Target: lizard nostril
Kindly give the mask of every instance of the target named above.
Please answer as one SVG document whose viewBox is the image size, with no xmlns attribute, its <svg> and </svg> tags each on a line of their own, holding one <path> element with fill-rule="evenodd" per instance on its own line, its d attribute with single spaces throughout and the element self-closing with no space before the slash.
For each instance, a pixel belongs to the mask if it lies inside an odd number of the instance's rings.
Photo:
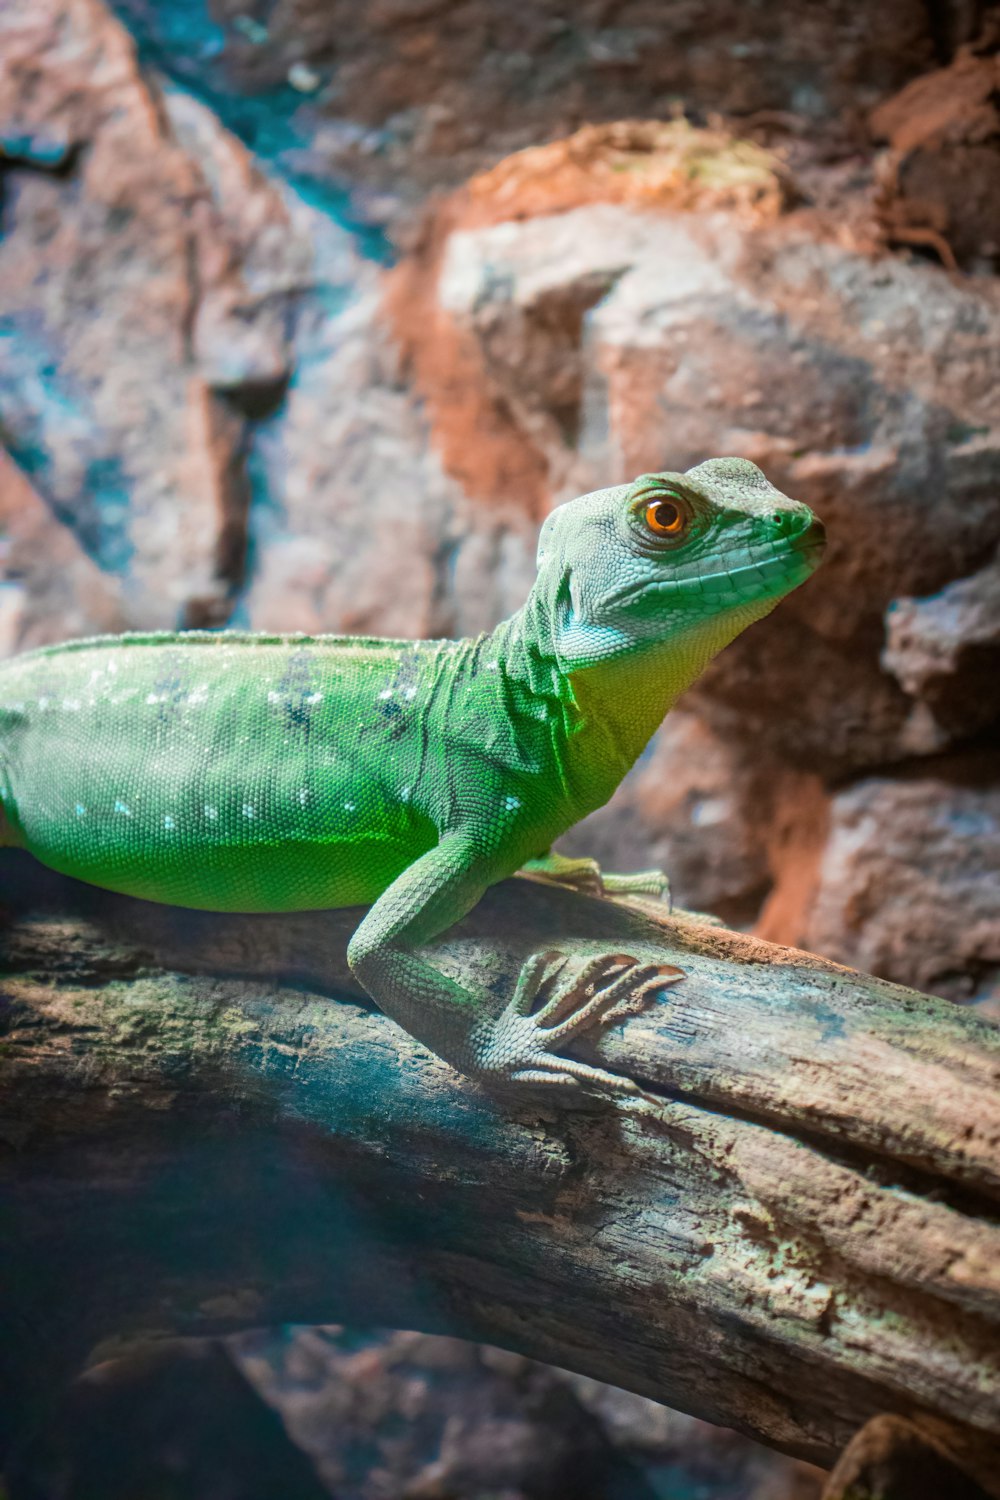
<svg viewBox="0 0 1000 1500">
<path fill-rule="evenodd" d="M 824 548 L 826 536 L 824 524 L 813 515 L 800 530 L 795 540 L 797 549 L 807 550 Z"/>
</svg>

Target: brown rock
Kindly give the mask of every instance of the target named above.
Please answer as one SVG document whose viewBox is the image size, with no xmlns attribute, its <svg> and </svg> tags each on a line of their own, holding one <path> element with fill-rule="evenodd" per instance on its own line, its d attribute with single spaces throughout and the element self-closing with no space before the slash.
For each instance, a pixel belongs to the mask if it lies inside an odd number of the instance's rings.
<svg viewBox="0 0 1000 1500">
<path fill-rule="evenodd" d="M 601 125 L 587 125 L 566 138 L 515 153 L 470 181 L 463 221 L 471 226 L 553 214 L 590 203 L 614 203 L 630 207 L 705 211 L 728 208 L 766 220 L 776 218 L 795 195 L 795 187 L 781 159 L 750 141 L 738 139 L 720 128 L 697 129 L 681 116 L 669 122 L 652 119 L 624 119 Z"/>
<path fill-rule="evenodd" d="M 986 750 L 936 761 L 897 777 L 881 776 L 862 781 L 833 796 L 829 812 L 829 834 L 819 865 L 815 898 L 800 931 L 785 931 L 782 938 L 865 970 L 956 999 L 980 1001 L 988 1011 L 995 1004 L 1000 974 L 1000 794 L 995 782 L 996 755 Z"/>
<path fill-rule="evenodd" d="M 234 409 L 284 382 L 290 359 L 282 303 L 308 266 L 308 249 L 292 239 L 281 199 L 207 111 L 189 101 L 163 97 L 139 70 L 130 38 L 96 0 L 34 0 L 5 7 L 0 22 L 0 125 L 13 165 L 6 173 L 5 232 L 0 246 L 0 279 L 12 338 L 5 339 L 5 440 L 38 489 L 102 570 L 120 577 L 125 619 L 138 626 L 211 623 L 225 617 L 242 567 L 242 549 L 233 543 L 247 499 L 241 472 L 245 422 L 217 394 L 224 391 Z"/>
<path fill-rule="evenodd" d="M 932 746 L 947 741 L 950 736 L 973 734 L 991 725 L 1000 715 L 1000 556 L 979 572 L 955 582 L 928 598 L 901 598 L 892 603 L 886 618 L 887 632 L 882 661 L 908 695 L 926 708 L 922 731 Z"/>
<path fill-rule="evenodd" d="M 641 1476 L 590 1419 L 555 1373 L 526 1359 L 450 1339 L 403 1332 L 362 1340 L 332 1328 L 301 1333 L 293 1342 L 267 1335 L 248 1335 L 228 1341 L 237 1366 L 282 1413 L 289 1431 L 336 1495 L 352 1500 L 397 1493 L 413 1500 L 441 1500 L 450 1495 L 493 1493 L 512 1499 L 572 1495 L 598 1500 L 612 1484 L 630 1482 L 638 1498 L 652 1495 Z"/>
<path fill-rule="evenodd" d="M 227 22 L 226 47 L 218 65 L 218 84 L 255 94 L 284 85 L 291 67 L 304 61 L 323 83 L 314 100 L 298 110 L 295 125 L 308 142 L 296 159 L 323 181 L 335 176 L 358 185 L 357 204 L 399 220 L 398 201 L 419 202 L 430 188 L 454 187 L 510 151 L 570 133 L 585 123 L 638 115 L 668 117 L 679 99 L 692 109 L 741 116 L 788 111 L 808 121 L 822 121 L 839 111 L 865 108 L 935 62 L 935 38 L 928 12 L 917 0 L 894 0 L 861 14 L 842 5 L 746 6 L 731 0 L 714 0 L 697 8 L 621 0 L 613 8 L 588 0 L 569 10 L 558 0 L 509 7 L 487 0 L 386 0 L 360 7 L 348 0 L 281 0 L 264 8 L 241 0 L 219 0 L 212 13 Z M 156 10 L 151 0 L 126 0 L 128 10 L 142 17 Z"/>
<path fill-rule="evenodd" d="M 6 453 L 0 450 L 0 611 L 0 657 L 67 638 L 114 632 L 123 628 L 124 614 L 119 580 L 105 572 L 88 556 L 71 530 L 60 523 Z"/>
<path fill-rule="evenodd" d="M 473 180 L 429 221 L 422 246 L 388 277 L 386 308 L 404 357 L 428 403 L 444 467 L 474 496 L 493 501 L 512 498 L 542 514 L 553 491 L 563 482 L 579 438 L 587 365 L 583 348 L 586 315 L 605 297 L 636 258 L 629 223 L 610 210 L 611 204 L 684 210 L 734 208 L 753 222 L 775 218 L 793 189 L 779 159 L 720 130 L 696 130 L 683 119 L 668 123 L 627 120 L 580 130 L 566 140 L 520 152 Z M 578 246 L 572 220 L 562 235 L 552 217 L 585 204 L 601 205 Z M 539 230 L 513 227 L 541 216 Z M 587 243 L 587 232 L 597 225 L 599 243 Z M 503 271 L 494 278 L 492 253 Z M 486 238 L 469 233 L 492 229 Z"/>
<path fill-rule="evenodd" d="M 307 308 L 295 339 L 299 368 L 279 414 L 262 428 L 254 453 L 254 470 L 263 502 L 253 510 L 251 525 L 254 566 L 241 602 L 240 619 L 258 629 L 334 630 L 402 637 L 467 634 L 487 629 L 523 602 L 533 577 L 536 527 L 521 506 L 512 503 L 485 510 L 446 475 L 429 447 L 426 420 L 414 395 L 398 382 L 396 357 L 382 325 L 377 271 L 357 269 L 353 292 L 332 315 Z M 335 275 L 318 240 L 317 273 Z M 312 217 L 300 206 L 303 223 Z"/>
<path fill-rule="evenodd" d="M 347 232 L 262 176 L 244 149 L 204 106 L 174 89 L 164 93 L 139 69 L 129 37 L 95 0 L 48 0 L 3 11 L 0 117 L 20 156 L 7 173 L 8 199 L 0 272 L 15 338 L 3 340 L 4 434 L 21 466 L 69 536 L 65 545 L 90 558 L 118 602 L 115 627 L 208 626 L 228 618 L 243 583 L 250 537 L 251 574 L 234 622 L 274 629 L 340 629 L 402 635 L 462 633 L 488 627 L 522 601 L 530 582 L 535 539 L 532 521 L 517 504 L 486 514 L 439 471 L 418 404 L 400 385 L 394 357 L 377 322 L 377 270 L 358 261 Z M 68 605 L 57 610 L 38 567 L 18 585 L 47 637 L 78 633 Z"/>
<path fill-rule="evenodd" d="M 889 150 L 882 164 L 881 213 L 890 242 L 929 247 L 947 264 L 1000 270 L 1000 27 L 995 23 L 978 45 L 963 47 L 948 67 L 915 79 L 871 112 L 870 125 L 874 139 L 888 142 Z"/>
<path fill-rule="evenodd" d="M 670 879 L 672 900 L 681 907 L 715 913 L 734 925 L 747 925 L 754 920 L 771 883 L 768 816 L 774 803 L 739 747 L 719 739 L 697 715 L 679 709 L 670 715 L 647 753 L 626 778 L 606 807 L 591 815 L 560 840 L 559 847 L 566 853 L 596 858 L 608 872 L 625 872 L 638 867 L 663 869 Z"/>
</svg>

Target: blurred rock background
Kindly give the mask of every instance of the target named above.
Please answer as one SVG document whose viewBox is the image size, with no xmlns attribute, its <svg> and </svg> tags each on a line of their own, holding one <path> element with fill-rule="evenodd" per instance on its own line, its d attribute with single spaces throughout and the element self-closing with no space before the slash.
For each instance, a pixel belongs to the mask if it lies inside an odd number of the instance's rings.
<svg viewBox="0 0 1000 1500">
<path fill-rule="evenodd" d="M 651 469 L 688 467 L 713 454 L 743 454 L 823 517 L 832 541 L 822 572 L 724 655 L 675 713 L 611 804 L 564 841 L 617 869 L 662 864 L 681 904 L 1000 1015 L 1000 10 L 968 0 L 752 5 L 723 0 L 540 0 L 528 7 L 470 0 L 3 0 L 0 4 L 0 652 L 121 628 L 222 627 L 418 636 L 476 633 L 519 606 L 531 581 L 538 521 L 565 497 Z M 768 1497 L 815 1494 L 775 1458 Z M 409 1491 L 390 1481 L 377 1494 L 473 1494 L 472 1480 Z M 713 1488 L 654 1492 L 737 1497 L 716 1475 Z"/>
</svg>

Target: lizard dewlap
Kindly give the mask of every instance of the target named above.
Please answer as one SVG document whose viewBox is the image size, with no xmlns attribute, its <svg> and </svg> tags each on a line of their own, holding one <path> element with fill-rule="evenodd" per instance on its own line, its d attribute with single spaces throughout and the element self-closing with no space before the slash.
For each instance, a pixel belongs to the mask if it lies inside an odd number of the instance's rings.
<svg viewBox="0 0 1000 1500">
<path fill-rule="evenodd" d="M 678 976 L 624 965 L 620 954 L 569 974 L 551 953 L 528 960 L 504 1014 L 438 972 L 413 950 L 461 918 L 491 884 L 526 865 L 553 878 L 571 877 L 578 863 L 548 853 L 553 839 L 609 797 L 676 699 L 718 651 L 808 577 L 821 559 L 823 529 L 807 507 L 784 497 L 746 460 L 716 459 L 682 474 L 645 475 L 626 486 L 594 492 L 557 508 L 541 528 L 536 583 L 520 612 L 476 640 L 419 642 L 353 638 L 193 633 L 108 637 L 44 649 L 0 665 L 0 842 L 22 846 L 51 868 L 106 888 L 162 902 L 223 911 L 266 912 L 357 904 L 372 905 L 349 946 L 353 970 L 383 1009 L 453 1064 L 482 1079 L 631 1089 L 631 1081 L 560 1055 L 558 1044 L 601 1019 L 623 995 Z"/>
</svg>

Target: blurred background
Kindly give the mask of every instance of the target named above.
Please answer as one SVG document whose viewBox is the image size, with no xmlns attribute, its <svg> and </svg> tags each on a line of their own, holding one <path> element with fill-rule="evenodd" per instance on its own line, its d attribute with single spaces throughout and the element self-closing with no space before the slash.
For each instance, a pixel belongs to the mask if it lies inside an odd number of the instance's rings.
<svg viewBox="0 0 1000 1500">
<path fill-rule="evenodd" d="M 0 655 L 69 637 L 130 629 L 231 627 L 417 636 L 477 633 L 520 605 L 532 581 L 537 526 L 552 506 L 584 490 L 730 453 L 748 457 L 825 520 L 831 542 L 822 572 L 726 652 L 678 709 L 614 799 L 562 844 L 614 868 L 666 868 L 679 904 L 1000 1016 L 1000 9 L 965 0 L 890 0 L 883 4 L 658 0 L 0 0 Z M 154 1495 L 669 1496 L 676 1500 L 809 1500 L 820 1493 L 817 1473 L 660 1407 L 493 1352 L 402 1333 L 381 1339 L 314 1329 L 182 1348 L 93 1372 L 67 1399 L 64 1453 L 37 1454 L 39 1495 L 83 1495 L 88 1462 L 101 1500 L 111 1500 L 122 1422 L 150 1422 L 143 1460 L 175 1475 Z"/>
</svg>

